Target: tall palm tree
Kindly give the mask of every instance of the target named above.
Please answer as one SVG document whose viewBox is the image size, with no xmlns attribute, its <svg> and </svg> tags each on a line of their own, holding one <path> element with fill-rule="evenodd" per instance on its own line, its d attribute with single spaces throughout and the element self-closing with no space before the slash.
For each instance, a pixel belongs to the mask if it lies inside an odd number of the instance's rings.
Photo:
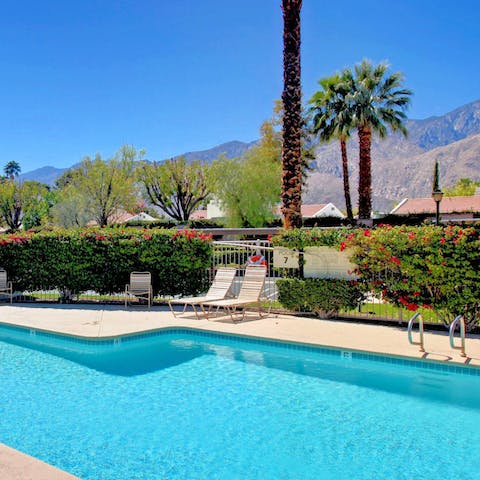
<svg viewBox="0 0 480 480">
<path fill-rule="evenodd" d="M 300 45 L 300 15 L 302 0 L 282 0 L 282 6 L 284 23 L 283 46 L 284 87 L 282 97 L 284 110 L 283 119 L 282 176 L 282 210 L 284 217 L 284 229 L 298 228 L 302 226 L 301 206 L 303 163 L 301 152 L 302 122 L 301 86 Z"/>
<path fill-rule="evenodd" d="M 353 80 L 352 72 L 346 69 L 341 74 L 337 73 L 330 77 L 323 78 L 318 82 L 321 89 L 314 94 L 309 102 L 312 106 L 310 110 L 314 114 L 313 119 L 313 130 L 315 134 L 319 135 L 321 141 L 328 142 L 334 139 L 339 139 L 342 162 L 344 194 L 348 220 L 353 223 L 353 216 L 350 189 L 347 149 L 346 144 L 348 137 L 349 139 L 353 123 L 351 112 L 347 99 L 352 90 Z"/>
<path fill-rule="evenodd" d="M 400 132 L 406 136 L 407 132 L 405 125 L 406 116 L 405 111 L 409 105 L 412 92 L 407 89 L 403 88 L 403 75 L 398 72 L 386 75 L 389 65 L 384 62 L 374 66 L 369 60 L 364 60 L 354 67 L 353 91 L 348 97 L 352 114 L 353 124 L 358 128 L 359 150 L 359 219 L 370 219 L 372 206 L 371 147 L 371 135 L 376 132 L 382 139 L 387 135 L 388 129 Z"/>
<path fill-rule="evenodd" d="M 21 168 L 18 162 L 11 160 L 13 161 L 10 161 L 5 165 L 4 170 L 5 175 L 13 181 L 15 177 L 19 175 L 21 171 Z"/>
</svg>

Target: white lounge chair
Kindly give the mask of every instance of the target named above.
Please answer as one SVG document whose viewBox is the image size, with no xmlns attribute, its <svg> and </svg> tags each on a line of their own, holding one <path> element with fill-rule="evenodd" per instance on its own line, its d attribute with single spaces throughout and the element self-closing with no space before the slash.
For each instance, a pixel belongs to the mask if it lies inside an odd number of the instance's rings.
<svg viewBox="0 0 480 480">
<path fill-rule="evenodd" d="M 0 269 L 0 294 L 5 294 L 10 297 L 10 303 L 14 302 L 13 301 L 13 289 L 12 282 L 7 280 L 7 273 L 4 269 Z"/>
<path fill-rule="evenodd" d="M 177 316 L 172 305 L 177 304 L 184 306 L 182 313 L 185 313 L 187 307 L 191 306 L 198 320 L 200 318 L 199 313 L 196 307 L 200 305 L 202 302 L 225 299 L 231 287 L 236 274 L 236 268 L 232 267 L 219 267 L 216 273 L 213 281 L 209 289 L 205 295 L 201 296 L 188 297 L 177 299 L 173 299 L 168 302 L 171 310 L 174 316 Z"/>
<path fill-rule="evenodd" d="M 130 283 L 126 285 L 125 292 L 125 307 L 127 307 L 128 302 L 129 298 L 136 297 L 134 298 L 146 300 L 150 309 L 153 295 L 152 291 L 151 278 L 151 272 L 132 272 L 130 275 Z"/>
<path fill-rule="evenodd" d="M 240 308 L 242 314 L 241 321 L 245 318 L 246 309 L 254 304 L 258 304 L 258 309 L 260 317 L 262 317 L 262 309 L 260 303 L 260 297 L 264 288 L 266 277 L 267 267 L 263 265 L 248 265 L 245 270 L 244 278 L 237 298 L 214 301 L 202 302 L 200 306 L 205 315 L 209 320 L 212 308 L 221 309 L 231 318 L 232 322 L 235 322 L 235 315 Z M 269 314 L 270 310 L 266 313 Z"/>
</svg>

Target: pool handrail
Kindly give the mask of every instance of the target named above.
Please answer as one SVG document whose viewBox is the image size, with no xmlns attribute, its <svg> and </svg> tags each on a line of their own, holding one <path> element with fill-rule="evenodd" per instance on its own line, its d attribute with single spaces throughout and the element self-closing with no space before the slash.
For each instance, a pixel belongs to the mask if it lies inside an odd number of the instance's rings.
<svg viewBox="0 0 480 480">
<path fill-rule="evenodd" d="M 407 330 L 409 343 L 413 345 L 419 345 L 419 352 L 425 352 L 424 345 L 424 328 L 423 317 L 420 312 L 416 312 L 409 321 Z M 420 337 L 420 342 L 414 342 L 413 339 L 412 332 L 414 324 L 418 318 L 419 331 Z"/>
<path fill-rule="evenodd" d="M 466 357 L 465 348 L 465 331 L 466 329 L 465 324 L 465 320 L 463 315 L 458 315 L 451 324 L 449 330 L 449 339 L 451 348 L 457 350 L 461 350 L 460 357 Z M 454 335 L 457 324 L 461 325 L 460 326 L 460 331 L 461 343 L 460 347 L 456 347 L 454 341 Z"/>
</svg>

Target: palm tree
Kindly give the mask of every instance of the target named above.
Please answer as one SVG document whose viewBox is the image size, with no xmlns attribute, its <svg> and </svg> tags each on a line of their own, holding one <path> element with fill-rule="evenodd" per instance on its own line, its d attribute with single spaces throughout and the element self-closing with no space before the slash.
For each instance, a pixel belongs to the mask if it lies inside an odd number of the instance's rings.
<svg viewBox="0 0 480 480">
<path fill-rule="evenodd" d="M 304 164 L 301 153 L 302 122 L 301 88 L 300 43 L 300 15 L 302 0 L 282 0 L 282 6 L 284 23 L 283 40 L 284 87 L 282 97 L 284 110 L 283 119 L 282 176 L 282 210 L 284 217 L 284 229 L 300 228 L 302 224 L 301 210 L 302 178 Z"/>
<path fill-rule="evenodd" d="M 371 165 L 371 141 L 372 133 L 378 133 L 381 138 L 385 137 L 389 129 L 400 132 L 406 136 L 407 132 L 405 125 L 406 116 L 405 111 L 409 105 L 412 92 L 402 87 L 403 81 L 403 75 L 398 72 L 386 76 L 389 65 L 385 63 L 381 63 L 375 66 L 369 60 L 364 60 L 359 64 L 355 65 L 354 71 L 353 90 L 348 97 L 354 126 L 358 128 L 359 150 L 359 219 L 370 219 L 372 206 Z"/>
<path fill-rule="evenodd" d="M 314 94 L 309 102 L 312 106 L 310 110 L 313 114 L 313 130 L 315 134 L 319 135 L 321 141 L 328 142 L 334 139 L 339 139 L 342 161 L 343 179 L 345 202 L 348 220 L 353 223 L 353 216 L 350 190 L 347 149 L 346 142 L 349 137 L 353 122 L 350 108 L 348 104 L 347 97 L 352 91 L 353 78 L 351 71 L 346 69 L 341 74 L 337 73 L 330 77 L 323 78 L 318 82 L 321 89 Z"/>
<path fill-rule="evenodd" d="M 21 168 L 18 162 L 11 160 L 13 161 L 10 161 L 5 165 L 4 170 L 5 175 L 13 181 L 15 177 L 19 175 L 21 171 Z"/>
</svg>

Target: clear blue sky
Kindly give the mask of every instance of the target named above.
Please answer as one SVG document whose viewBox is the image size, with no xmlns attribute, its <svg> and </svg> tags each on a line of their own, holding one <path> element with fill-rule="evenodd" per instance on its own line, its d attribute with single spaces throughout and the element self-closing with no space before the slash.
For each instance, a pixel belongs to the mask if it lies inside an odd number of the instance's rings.
<svg viewBox="0 0 480 480">
<path fill-rule="evenodd" d="M 18 160 L 24 173 L 41 166 L 67 167 L 96 152 L 108 157 L 124 143 L 147 149 L 147 158 L 159 160 L 188 151 L 206 149 L 230 140 L 250 141 L 257 138 L 260 123 L 271 116 L 273 101 L 280 98 L 282 87 L 282 25 L 281 0 L 1 0 L 0 5 L 0 109 L 1 167 L 9 160 Z M 480 26 L 480 8 L 475 0 L 397 0 L 332 1 L 304 0 L 302 15 L 302 76 L 304 96 L 307 100 L 315 90 L 318 79 L 366 58 L 376 61 L 388 60 L 394 69 L 405 73 L 406 84 L 415 94 L 409 117 L 420 118 L 441 114 L 480 98 Z"/>
</svg>

